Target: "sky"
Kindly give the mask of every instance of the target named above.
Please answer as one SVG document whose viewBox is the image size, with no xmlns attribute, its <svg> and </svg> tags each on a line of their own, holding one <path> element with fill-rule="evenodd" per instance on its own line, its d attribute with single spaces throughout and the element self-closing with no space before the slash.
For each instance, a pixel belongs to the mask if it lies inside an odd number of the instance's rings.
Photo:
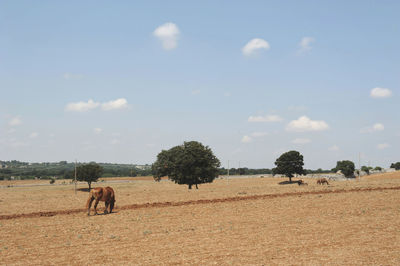
<svg viewBox="0 0 400 266">
<path fill-rule="evenodd" d="M 0 159 L 33 162 L 50 162 L 65 161 L 152 164 L 162 150 L 194 140 L 209 146 L 225 167 L 273 168 L 276 159 L 284 152 L 297 149 L 304 157 L 305 167 L 309 169 L 332 169 L 338 160 L 351 160 L 356 164 L 386 167 L 400 160 L 400 15 L 400 1 L 6 1 L 0 3 Z"/>
</svg>

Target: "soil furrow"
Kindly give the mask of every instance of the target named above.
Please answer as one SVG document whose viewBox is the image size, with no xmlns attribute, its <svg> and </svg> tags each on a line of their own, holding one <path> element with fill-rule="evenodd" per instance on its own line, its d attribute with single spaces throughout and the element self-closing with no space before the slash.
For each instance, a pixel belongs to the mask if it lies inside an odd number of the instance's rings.
<svg viewBox="0 0 400 266">
<path fill-rule="evenodd" d="M 275 198 L 287 197 L 296 196 L 317 195 L 324 194 L 347 193 L 362 192 L 377 191 L 394 190 L 400 190 L 400 185 L 395 187 L 387 187 L 365 188 L 361 188 L 333 190 L 311 191 L 297 192 L 293 192 L 273 194 L 267 194 L 244 196 L 240 196 L 224 198 L 195 200 L 188 201 L 172 202 L 160 202 L 137 204 L 126 205 L 115 208 L 117 210 L 125 210 L 149 208 L 174 207 L 181 206 L 203 204 L 207 204 L 229 202 Z M 86 212 L 88 210 L 81 208 L 83 209 L 74 209 L 54 211 L 47 211 L 27 213 L 6 215 L 0 215 L 0 220 L 5 220 L 21 218 L 26 218 L 49 217 L 57 215 L 66 215 Z"/>
</svg>

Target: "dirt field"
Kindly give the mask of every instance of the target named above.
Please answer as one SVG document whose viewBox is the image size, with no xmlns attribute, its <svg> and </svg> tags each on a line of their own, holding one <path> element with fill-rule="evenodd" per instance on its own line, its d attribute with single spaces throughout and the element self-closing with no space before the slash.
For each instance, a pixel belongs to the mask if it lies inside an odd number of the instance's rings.
<svg viewBox="0 0 400 266">
<path fill-rule="evenodd" d="M 277 184 L 287 179 L 273 178 L 223 179 L 190 191 L 185 187 L 167 181 L 157 182 L 144 178 L 130 183 L 110 183 L 116 193 L 116 213 L 87 217 L 84 208 L 88 193 L 79 190 L 75 195 L 72 185 L 0 188 L 0 264 L 66 264 L 71 265 L 94 264 L 134 264 L 169 265 L 174 264 L 219 265 L 324 264 L 346 265 L 351 264 L 400 265 L 400 172 L 364 177 L 359 181 L 331 181 L 329 186 L 317 185 L 314 179 L 304 179 L 309 185 L 305 186 Z M 101 212 L 105 204 L 99 204 Z M 124 181 L 133 181 L 127 177 Z"/>
</svg>

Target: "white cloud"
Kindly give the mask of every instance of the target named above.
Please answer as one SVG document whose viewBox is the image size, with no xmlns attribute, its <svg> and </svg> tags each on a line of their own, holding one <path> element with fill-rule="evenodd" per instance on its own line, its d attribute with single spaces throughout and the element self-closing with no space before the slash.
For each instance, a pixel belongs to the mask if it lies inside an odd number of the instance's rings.
<svg viewBox="0 0 400 266">
<path fill-rule="evenodd" d="M 277 122 L 282 121 L 282 118 L 280 116 L 276 115 L 266 115 L 264 116 L 251 116 L 248 118 L 248 122 Z"/>
<path fill-rule="evenodd" d="M 67 105 L 65 108 L 66 111 L 71 111 L 82 112 L 89 111 L 89 110 L 97 108 L 100 104 L 101 103 L 95 102 L 91 99 L 87 101 L 89 102 L 83 102 L 71 103 L 67 104 Z"/>
<path fill-rule="evenodd" d="M 29 136 L 29 138 L 33 139 L 38 137 L 39 134 L 36 132 L 32 132 Z"/>
<path fill-rule="evenodd" d="M 83 78 L 83 76 L 84 75 L 80 74 L 64 73 L 63 78 L 67 80 L 79 80 Z"/>
<path fill-rule="evenodd" d="M 94 128 L 94 132 L 97 134 L 98 134 L 102 133 L 103 129 L 99 128 Z"/>
<path fill-rule="evenodd" d="M 267 132 L 253 132 L 251 135 L 251 136 L 256 138 L 259 137 L 263 137 L 269 135 L 269 133 Z"/>
<path fill-rule="evenodd" d="M 297 138 L 293 140 L 292 139 L 292 143 L 297 144 L 306 144 L 311 142 L 311 140 L 306 138 Z"/>
<path fill-rule="evenodd" d="M 390 145 L 386 143 L 381 143 L 383 144 L 378 144 L 377 147 L 378 149 L 382 150 L 390 147 Z"/>
<path fill-rule="evenodd" d="M 176 24 L 170 22 L 162 25 L 155 29 L 153 33 L 154 36 L 161 40 L 164 49 L 167 50 L 171 50 L 177 47 L 177 43 L 180 33 L 179 29 Z"/>
<path fill-rule="evenodd" d="M 312 37 L 303 37 L 300 42 L 299 45 L 300 47 L 298 51 L 298 54 L 303 54 L 310 51 L 312 49 L 311 44 L 315 42 L 315 39 Z"/>
<path fill-rule="evenodd" d="M 192 95 L 196 95 L 201 93 L 201 91 L 199 90 L 193 90 L 192 93 Z"/>
<path fill-rule="evenodd" d="M 262 39 L 258 38 L 253 38 L 255 39 L 250 40 L 242 49 L 243 54 L 246 56 L 250 56 L 254 54 L 258 51 L 262 49 L 269 50 L 270 48 L 270 46 L 268 42 Z"/>
<path fill-rule="evenodd" d="M 370 97 L 375 98 L 387 98 L 391 96 L 392 94 L 391 90 L 386 88 L 381 88 L 377 87 L 377 88 L 372 89 L 370 93 Z"/>
<path fill-rule="evenodd" d="M 384 125 L 380 123 L 377 123 L 373 125 L 374 126 L 364 128 L 359 131 L 362 133 L 370 133 L 378 131 L 383 131 L 384 129 Z"/>
<path fill-rule="evenodd" d="M 383 131 L 384 129 L 384 125 L 380 123 L 377 123 L 373 125 L 373 129 L 376 131 Z"/>
<path fill-rule="evenodd" d="M 243 143 L 248 143 L 252 142 L 252 138 L 246 135 L 244 136 L 243 137 L 241 141 Z"/>
<path fill-rule="evenodd" d="M 226 97 L 230 97 L 231 95 L 231 93 L 229 92 L 225 92 L 224 95 Z"/>
<path fill-rule="evenodd" d="M 302 116 L 296 120 L 291 121 L 287 126 L 286 129 L 288 131 L 302 132 L 311 131 L 321 131 L 329 129 L 329 125 L 324 121 L 321 120 L 319 121 L 312 120 L 306 116 Z"/>
<path fill-rule="evenodd" d="M 103 103 L 95 102 L 91 99 L 87 102 L 83 102 L 71 103 L 67 104 L 65 108 L 66 111 L 70 111 L 83 112 L 98 108 L 100 105 L 102 109 L 102 110 L 107 111 L 111 110 L 127 108 L 128 106 L 127 100 L 124 98 L 120 98 L 116 100 Z"/>
<path fill-rule="evenodd" d="M 110 101 L 101 105 L 103 110 L 108 111 L 110 110 L 121 109 L 127 108 L 128 106 L 127 100 L 125 98 L 121 98 L 113 101 Z"/>
<path fill-rule="evenodd" d="M 338 151 L 340 148 L 336 145 L 334 145 L 330 147 L 327 149 L 330 151 Z"/>
<path fill-rule="evenodd" d="M 20 117 L 18 116 L 11 118 L 8 124 L 11 126 L 17 126 L 22 124 L 22 121 Z"/>
<path fill-rule="evenodd" d="M 7 132 L 8 134 L 12 134 L 16 132 L 16 129 L 12 128 L 10 128 Z"/>
</svg>

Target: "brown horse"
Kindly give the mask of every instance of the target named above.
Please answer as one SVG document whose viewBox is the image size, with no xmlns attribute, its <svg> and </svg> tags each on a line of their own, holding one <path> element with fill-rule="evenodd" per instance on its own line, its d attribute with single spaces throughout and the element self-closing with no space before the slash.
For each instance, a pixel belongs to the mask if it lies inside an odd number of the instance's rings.
<svg viewBox="0 0 400 266">
<path fill-rule="evenodd" d="M 97 215 L 97 211 L 96 209 L 99 201 L 104 201 L 105 203 L 105 207 L 104 214 L 108 214 L 108 205 L 109 207 L 109 213 L 111 213 L 113 208 L 114 208 L 115 198 L 114 190 L 110 187 L 104 187 L 106 188 L 100 187 L 96 187 L 91 190 L 87 202 L 86 207 L 88 210 L 88 216 L 90 215 L 90 211 L 91 205 L 94 200 L 96 200 L 94 206 L 95 215 Z"/>
<path fill-rule="evenodd" d="M 302 180 L 298 180 L 297 182 L 299 186 L 304 185 L 309 185 L 306 183 Z"/>
<path fill-rule="evenodd" d="M 328 185 L 329 185 L 329 181 L 328 183 L 327 179 L 323 178 L 319 178 L 318 180 L 317 178 L 317 184 L 322 185 L 325 183 Z"/>
</svg>

